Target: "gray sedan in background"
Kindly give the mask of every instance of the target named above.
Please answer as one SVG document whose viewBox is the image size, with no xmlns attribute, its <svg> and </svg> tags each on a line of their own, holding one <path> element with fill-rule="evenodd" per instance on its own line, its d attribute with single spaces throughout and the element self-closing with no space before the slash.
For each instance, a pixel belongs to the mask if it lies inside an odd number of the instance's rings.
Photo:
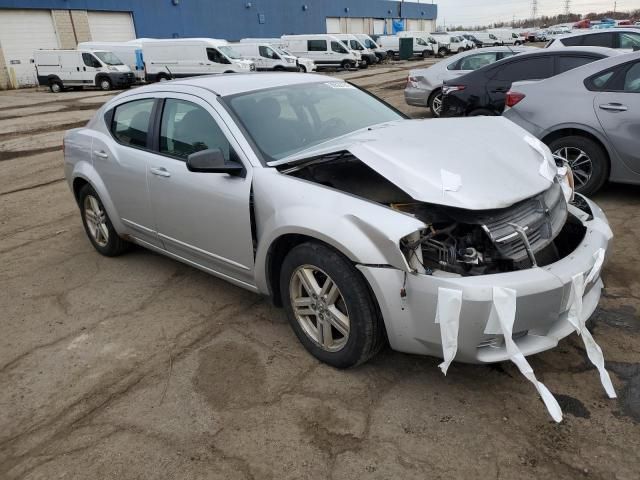
<svg viewBox="0 0 640 480">
<path fill-rule="evenodd" d="M 567 161 L 572 168 L 577 192 L 589 195 L 599 190 L 607 180 L 615 182 L 640 184 L 640 53 L 636 52 L 598 61 L 543 81 L 514 83 L 507 97 L 507 107 L 503 115 L 527 130 L 547 144 L 555 155 Z"/>
<path fill-rule="evenodd" d="M 427 68 L 411 70 L 409 74 L 405 92 L 405 100 L 408 105 L 430 108 L 434 117 L 440 117 L 442 102 L 442 85 L 444 81 L 450 80 L 500 60 L 528 50 L 538 50 L 532 47 L 506 47 L 499 46 L 485 48 L 481 50 L 469 50 L 443 60 Z"/>
</svg>

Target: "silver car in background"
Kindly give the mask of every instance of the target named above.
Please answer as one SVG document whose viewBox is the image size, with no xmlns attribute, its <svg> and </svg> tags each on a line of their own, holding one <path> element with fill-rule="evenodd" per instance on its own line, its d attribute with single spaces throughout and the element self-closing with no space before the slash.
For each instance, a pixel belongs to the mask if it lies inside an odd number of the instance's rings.
<svg viewBox="0 0 640 480">
<path fill-rule="evenodd" d="M 607 180 L 615 182 L 640 184 L 640 53 L 631 53 L 601 60 L 548 79 L 536 82 L 515 82 L 507 96 L 507 107 L 503 115 L 527 130 L 547 144 L 555 155 L 567 161 L 572 169 L 577 191 L 590 195 L 599 190 Z"/>
<path fill-rule="evenodd" d="M 572 195 L 567 169 L 558 169 L 548 148 L 503 117 L 412 121 L 377 98 L 339 79 L 309 74 L 269 73 L 200 77 L 146 86 L 117 96 L 102 106 L 86 127 L 68 131 L 65 136 L 65 175 L 79 208 L 87 235 L 96 250 L 107 257 L 122 254 L 132 242 L 193 266 L 248 290 L 271 297 L 277 305 L 282 305 L 299 340 L 317 359 L 337 367 L 350 367 L 370 359 L 385 343 L 402 352 L 443 356 L 442 328 L 435 320 L 455 313 L 442 298 L 453 292 L 458 301 L 459 334 L 456 361 L 486 363 L 512 358 L 502 336 L 489 327 L 495 288 L 509 289 L 513 304 L 513 339 L 525 356 L 549 349 L 574 330 L 568 315 L 577 298 L 581 307 L 573 312 L 580 322 L 588 318 L 598 305 L 602 286 L 599 269 L 611 235 L 604 214 L 594 203 L 579 196 L 579 207 L 567 201 Z M 450 132 L 465 127 L 466 138 L 452 149 Z M 588 272 L 583 290 L 570 296 L 572 281 Z"/>
<path fill-rule="evenodd" d="M 510 56 L 533 49 L 533 47 L 505 47 L 499 46 L 484 48 L 480 50 L 469 50 L 455 55 L 441 61 L 427 68 L 415 69 L 410 71 L 404 93 L 406 104 L 414 106 L 430 108 L 433 117 L 439 117 L 441 113 L 442 101 L 442 85 L 444 81 L 450 80 Z"/>
</svg>

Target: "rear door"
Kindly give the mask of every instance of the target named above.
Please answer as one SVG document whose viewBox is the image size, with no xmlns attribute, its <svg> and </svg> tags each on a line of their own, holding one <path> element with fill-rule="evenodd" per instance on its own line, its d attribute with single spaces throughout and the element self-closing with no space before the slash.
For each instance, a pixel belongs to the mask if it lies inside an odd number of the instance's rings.
<svg viewBox="0 0 640 480">
<path fill-rule="evenodd" d="M 92 150 L 93 163 L 108 191 L 120 218 L 136 238 L 156 246 L 161 246 L 156 235 L 154 220 L 150 205 L 147 184 L 147 164 L 152 155 L 150 151 L 150 125 L 156 103 L 155 98 L 141 96 L 136 98 L 130 98 L 114 107 L 104 115 L 110 133 L 106 135 L 97 131 L 93 139 Z"/>
<path fill-rule="evenodd" d="M 640 60 L 626 64 L 612 71 L 605 71 L 591 79 L 591 89 L 601 90 L 594 99 L 594 108 L 598 119 L 604 131 L 621 160 L 634 172 L 640 173 Z M 606 78 L 606 84 L 601 80 Z M 603 85 L 600 89 L 597 85 Z"/>
<path fill-rule="evenodd" d="M 554 75 L 558 75 L 565 72 L 598 60 L 603 58 L 599 56 L 582 54 L 584 55 L 572 54 L 560 54 L 555 57 L 555 62 Z"/>
<path fill-rule="evenodd" d="M 513 82 L 525 80 L 535 80 L 548 78 L 552 76 L 554 71 L 554 63 L 552 55 L 535 55 L 527 57 L 516 57 L 497 68 L 487 85 L 486 91 L 491 109 L 499 114 L 503 111 L 507 91 L 509 90 Z"/>
</svg>

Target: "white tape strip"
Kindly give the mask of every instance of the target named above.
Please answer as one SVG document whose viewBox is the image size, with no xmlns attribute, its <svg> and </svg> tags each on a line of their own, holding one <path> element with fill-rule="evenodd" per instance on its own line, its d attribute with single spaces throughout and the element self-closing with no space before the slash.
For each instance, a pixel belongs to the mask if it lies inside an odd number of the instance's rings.
<svg viewBox="0 0 640 480">
<path fill-rule="evenodd" d="M 444 288 L 438 288 L 438 296 L 435 323 L 440 325 L 441 339 L 444 360 L 439 366 L 445 376 L 451 363 L 457 354 L 459 322 L 462 300 L 462 291 Z"/>
<path fill-rule="evenodd" d="M 609 398 L 618 398 L 609 375 L 605 367 L 604 359 L 602 351 L 586 327 L 584 317 L 582 313 L 584 291 L 585 285 L 589 283 L 597 278 L 604 260 L 604 249 L 601 248 L 594 254 L 595 260 L 593 267 L 586 277 L 581 273 L 576 274 L 572 278 L 570 297 L 571 305 L 568 314 L 568 321 L 572 324 L 579 336 L 581 336 L 589 359 L 599 372 L 602 385 Z"/>
<path fill-rule="evenodd" d="M 609 225 L 605 221 L 598 217 L 594 217 L 594 218 L 590 224 L 591 228 L 601 233 L 605 236 L 607 240 L 611 240 L 613 237 L 613 233 Z"/>
<path fill-rule="evenodd" d="M 451 191 L 455 192 L 459 190 L 462 184 L 461 176 L 443 169 L 441 169 L 441 179 L 442 183 L 443 193 L 447 191 Z"/>
<path fill-rule="evenodd" d="M 512 338 L 513 326 L 515 320 L 516 308 L 516 290 L 500 287 L 493 287 L 493 302 L 492 311 L 495 310 L 495 316 L 498 320 L 504 337 L 505 345 L 511 361 L 515 364 L 523 375 L 534 385 L 553 419 L 557 422 L 561 422 L 563 417 L 561 409 L 557 401 L 553 395 L 544 384 L 538 381 L 530 365 Z"/>
</svg>

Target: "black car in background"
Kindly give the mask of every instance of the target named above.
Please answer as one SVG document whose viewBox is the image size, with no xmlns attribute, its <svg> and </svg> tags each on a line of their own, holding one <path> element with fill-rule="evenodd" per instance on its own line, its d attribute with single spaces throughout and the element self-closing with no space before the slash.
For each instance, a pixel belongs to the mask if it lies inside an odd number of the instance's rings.
<svg viewBox="0 0 640 480">
<path fill-rule="evenodd" d="M 542 49 L 538 52 L 524 53 L 502 60 L 454 79 L 445 81 L 443 85 L 443 94 L 442 117 L 493 115 L 501 115 L 504 109 L 506 96 L 513 82 L 525 80 L 538 80 L 548 78 L 603 58 L 619 54 L 617 50 L 597 47 L 583 47 L 554 50 Z"/>
</svg>

